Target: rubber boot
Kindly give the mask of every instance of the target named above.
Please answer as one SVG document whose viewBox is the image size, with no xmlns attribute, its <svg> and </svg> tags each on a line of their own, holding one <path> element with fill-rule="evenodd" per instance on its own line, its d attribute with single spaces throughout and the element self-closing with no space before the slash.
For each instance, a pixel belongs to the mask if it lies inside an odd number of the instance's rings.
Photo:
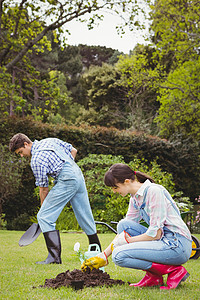
<svg viewBox="0 0 200 300">
<path fill-rule="evenodd" d="M 36 262 L 36 264 L 61 264 L 61 248 L 60 235 L 58 230 L 56 230 L 52 231 L 43 233 L 48 251 L 48 256 L 46 259 L 46 260 L 40 262 Z"/>
<path fill-rule="evenodd" d="M 180 283 L 185 281 L 189 276 L 190 275 L 186 269 L 182 266 L 175 266 L 163 265 L 163 272 L 166 272 L 163 274 L 168 274 L 167 283 L 167 287 L 163 286 L 160 287 L 160 289 L 173 289 L 177 287 Z"/>
<path fill-rule="evenodd" d="M 168 274 L 167 285 L 167 287 L 163 286 L 160 287 L 160 289 L 172 289 L 177 287 L 181 282 L 186 280 L 188 278 L 189 274 L 186 269 L 182 266 L 163 265 L 163 264 L 152 263 L 152 267 L 146 271 L 146 275 L 145 276 L 139 283 L 135 284 L 131 284 L 131 286 L 137 286 L 141 287 L 150 286 L 162 285 L 163 284 L 163 280 L 162 275 Z"/>
<path fill-rule="evenodd" d="M 134 284 L 130 284 L 130 286 L 139 287 L 145 287 L 156 286 L 160 286 L 164 284 L 162 275 L 159 270 L 156 269 L 153 263 L 151 268 L 147 270 L 143 270 L 146 271 L 146 274 L 143 279 L 138 282 L 139 283 Z"/>
<path fill-rule="evenodd" d="M 134 284 L 130 284 L 130 286 L 139 287 L 147 287 L 156 286 L 160 286 L 164 284 L 163 279 L 163 277 L 152 273 L 147 271 L 146 274 L 143 279 L 138 282 L 139 283 Z"/>
</svg>

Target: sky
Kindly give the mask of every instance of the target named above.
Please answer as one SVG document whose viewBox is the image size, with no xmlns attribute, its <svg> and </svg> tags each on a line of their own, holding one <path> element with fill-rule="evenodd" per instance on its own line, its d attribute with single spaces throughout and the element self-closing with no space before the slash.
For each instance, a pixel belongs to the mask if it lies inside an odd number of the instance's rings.
<svg viewBox="0 0 200 300">
<path fill-rule="evenodd" d="M 111 15 L 105 15 L 104 20 L 100 22 L 101 23 L 92 30 L 88 30 L 86 23 L 81 23 L 77 21 L 73 20 L 67 24 L 67 29 L 70 31 L 71 35 L 67 36 L 67 44 L 72 45 L 85 44 L 90 46 L 94 45 L 98 46 L 105 46 L 109 48 L 115 49 L 126 54 L 129 54 L 130 50 L 133 50 L 137 43 L 146 44 L 145 40 L 142 36 L 142 33 L 137 31 L 133 32 L 127 29 L 125 34 L 121 38 L 117 33 L 115 26 L 120 24 L 120 20 L 117 16 Z"/>
</svg>

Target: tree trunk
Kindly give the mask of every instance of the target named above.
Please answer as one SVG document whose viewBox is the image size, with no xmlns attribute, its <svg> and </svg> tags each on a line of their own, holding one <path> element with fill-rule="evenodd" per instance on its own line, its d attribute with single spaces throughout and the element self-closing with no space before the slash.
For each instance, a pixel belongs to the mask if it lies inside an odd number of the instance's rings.
<svg viewBox="0 0 200 300">
<path fill-rule="evenodd" d="M 14 114 L 14 102 L 12 98 L 10 101 L 10 114 L 8 115 L 13 116 Z M 13 68 L 12 75 L 12 83 L 14 86 L 15 80 L 15 71 Z M 11 94 L 14 94 L 14 90 L 13 93 Z"/>
</svg>

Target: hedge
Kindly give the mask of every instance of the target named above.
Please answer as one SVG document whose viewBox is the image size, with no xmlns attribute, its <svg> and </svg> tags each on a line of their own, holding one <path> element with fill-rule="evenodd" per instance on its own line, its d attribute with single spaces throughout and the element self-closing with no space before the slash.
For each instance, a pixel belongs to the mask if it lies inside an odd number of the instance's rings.
<svg viewBox="0 0 200 300">
<path fill-rule="evenodd" d="M 189 141 L 172 142 L 142 133 L 133 131 L 123 130 L 119 130 L 114 128 L 98 127 L 79 127 L 63 125 L 52 125 L 34 121 L 31 117 L 21 118 L 12 118 L 1 118 L 0 135 L 0 140 L 3 145 L 8 144 L 11 137 L 16 133 L 21 132 L 29 136 L 30 140 L 41 139 L 48 137 L 57 137 L 71 143 L 74 147 L 78 149 L 77 160 L 82 159 L 90 153 L 95 154 L 103 154 L 122 155 L 126 162 L 132 161 L 136 154 L 138 158 L 147 160 L 147 164 L 156 159 L 162 170 L 171 173 L 174 179 L 175 187 L 177 191 L 183 191 L 185 196 L 189 196 L 192 201 L 200 195 L 200 150 L 198 145 Z"/>
</svg>

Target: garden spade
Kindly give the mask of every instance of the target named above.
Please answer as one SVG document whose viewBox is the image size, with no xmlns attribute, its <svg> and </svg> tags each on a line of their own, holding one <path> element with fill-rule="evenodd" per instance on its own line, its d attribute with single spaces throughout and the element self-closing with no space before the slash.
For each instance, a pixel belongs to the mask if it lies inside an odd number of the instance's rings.
<svg viewBox="0 0 200 300">
<path fill-rule="evenodd" d="M 19 245 L 20 247 L 29 245 L 30 244 L 36 240 L 39 235 L 40 235 L 41 231 L 39 224 L 35 223 L 34 222 L 22 236 L 19 241 Z"/>
</svg>

